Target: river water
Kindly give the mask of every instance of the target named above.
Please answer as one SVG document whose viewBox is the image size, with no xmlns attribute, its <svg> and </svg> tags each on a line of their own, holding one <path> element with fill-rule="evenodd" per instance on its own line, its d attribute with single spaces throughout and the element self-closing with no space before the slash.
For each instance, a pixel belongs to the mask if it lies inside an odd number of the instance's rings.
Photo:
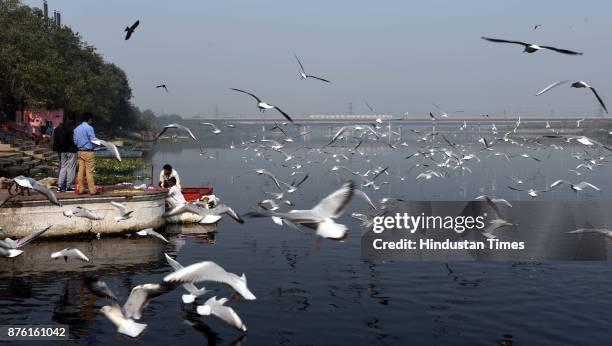
<svg viewBox="0 0 612 346">
<path fill-rule="evenodd" d="M 267 219 L 247 219 L 243 226 L 224 216 L 214 233 L 200 226 L 168 226 L 160 231 L 171 241 L 167 244 L 152 238 L 117 237 L 77 241 L 36 241 L 24 249 L 33 255 L 0 261 L 0 325 L 37 324 L 68 324 L 71 340 L 57 343 L 97 345 L 140 343 L 151 345 L 185 344 L 250 345 L 432 344 L 445 345 L 595 345 L 608 344 L 611 337 L 612 275 L 608 261 L 451 261 L 367 261 L 361 258 L 360 223 L 350 217 L 351 212 L 368 210 L 367 204 L 354 199 L 339 221 L 350 228 L 345 241 L 318 240 L 309 229 L 301 233 L 287 227 L 279 227 Z M 536 197 L 541 201 L 580 201 L 586 209 L 591 202 L 604 203 L 612 198 L 609 181 L 610 167 L 604 160 L 591 171 L 583 168 L 580 176 L 568 171 L 582 162 L 572 156 L 584 154 L 584 145 L 559 139 L 536 142 L 534 136 L 519 140 L 516 146 L 502 141 L 490 152 L 476 142 L 482 135 L 493 138 L 488 129 L 448 129 L 447 139 L 479 157 L 464 164 L 473 172 L 450 170 L 447 177 L 415 181 L 416 174 L 435 167 L 412 166 L 427 161 L 419 157 L 405 158 L 433 140 L 416 141 L 431 129 L 421 125 L 415 134 L 407 127 L 391 139 L 365 140 L 354 155 L 339 146 L 356 147 L 358 140 L 344 139 L 320 152 L 310 148 L 322 146 L 337 127 L 321 126 L 296 131 L 313 131 L 286 144 L 283 150 L 296 157 L 286 162 L 284 154 L 265 149 L 247 141 L 264 137 L 282 142 L 283 136 L 258 126 L 226 128 L 217 137 L 202 129 L 196 132 L 206 153 L 195 142 L 160 142 L 146 158 L 154 165 L 156 175 L 163 164 L 170 163 L 179 171 L 184 186 L 213 185 L 216 194 L 241 214 L 257 207 L 257 201 L 270 197 L 265 192 L 278 192 L 271 180 L 247 171 L 262 167 L 288 182 L 302 175 L 290 176 L 292 171 L 304 171 L 310 176 L 297 192 L 285 195 L 298 207 L 308 208 L 346 181 L 360 179 L 343 170 L 327 172 L 336 164 L 357 171 L 388 167 L 389 175 L 380 175 L 378 190 L 364 189 L 374 201 L 393 197 L 411 201 L 466 201 L 485 193 L 515 201 L 532 200 L 526 193 L 507 189 L 508 185 L 542 189 L 561 178 L 576 182 L 586 180 L 602 189 L 575 193 L 566 186 Z M 149 326 L 137 341 L 116 333 L 116 327 L 97 310 L 109 302 L 88 292 L 82 278 L 84 273 L 98 275 L 124 300 L 134 285 L 160 281 L 170 270 L 163 257 L 166 251 L 184 265 L 212 259 L 229 271 L 247 276 L 249 289 L 258 297 L 253 301 L 229 301 L 249 329 L 245 336 L 214 317 L 199 317 L 192 306 L 181 304 L 179 289 L 154 299 L 146 309 L 141 321 Z M 80 248 L 93 259 L 89 264 L 55 262 L 48 259 L 49 252 L 69 246 Z M 230 297 L 233 292 L 225 286 L 209 284 L 218 297 Z M 498 150 L 512 155 L 527 153 L 541 161 L 516 156 L 510 161 L 493 154 Z M 396 150 L 380 142 L 397 144 Z M 588 150 L 605 156 L 607 151 Z M 299 161 L 303 167 L 291 169 Z"/>
</svg>

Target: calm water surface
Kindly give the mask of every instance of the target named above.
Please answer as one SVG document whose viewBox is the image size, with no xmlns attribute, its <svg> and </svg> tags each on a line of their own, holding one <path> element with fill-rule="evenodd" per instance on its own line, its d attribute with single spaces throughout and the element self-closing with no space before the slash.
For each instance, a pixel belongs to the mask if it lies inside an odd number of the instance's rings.
<svg viewBox="0 0 612 346">
<path fill-rule="evenodd" d="M 612 275 L 610 266 L 606 261 L 525 263 L 495 262 L 397 262 L 373 263 L 360 259 L 360 230 L 358 221 L 350 218 L 350 212 L 366 209 L 366 205 L 356 199 L 339 221 L 348 225 L 351 233 L 343 242 L 324 240 L 317 247 L 315 234 L 279 227 L 267 219 L 249 219 L 243 226 L 225 217 L 213 234 L 198 226 L 170 226 L 162 230 L 170 240 L 169 245 L 153 239 L 113 238 L 75 242 L 61 241 L 32 243 L 18 259 L 0 261 L 0 324 L 69 324 L 71 340 L 57 343 L 99 345 L 139 343 L 155 345 L 182 344 L 254 345 L 427 344 L 450 345 L 496 345 L 504 340 L 519 345 L 599 345 L 611 343 Z M 285 163 L 283 154 L 256 148 L 257 144 L 241 145 L 241 141 L 263 136 L 260 127 L 226 129 L 222 135 L 203 138 L 206 156 L 195 143 L 162 143 L 148 156 L 157 171 L 166 162 L 178 169 L 185 187 L 211 184 L 224 201 L 242 214 L 256 207 L 257 201 L 267 198 L 266 192 L 277 192 L 270 180 L 246 171 L 264 167 L 285 181 L 292 181 L 291 171 L 303 171 L 311 175 L 299 191 L 287 196 L 299 207 L 309 208 L 344 181 L 356 178 L 347 173 L 326 172 L 336 164 L 358 171 L 389 166 L 389 174 L 376 182 L 388 181 L 378 191 L 366 190 L 374 200 L 392 196 L 409 200 L 470 200 L 484 192 L 513 200 L 531 199 L 524 193 L 508 190 L 512 178 L 524 178 L 526 188 L 543 188 L 559 177 L 575 182 L 586 180 L 603 189 L 577 194 L 567 188 L 541 194 L 540 200 L 564 200 L 611 201 L 608 163 L 578 177 L 567 170 L 581 162 L 571 156 L 584 152 L 584 146 L 557 141 L 538 144 L 529 140 L 518 145 L 500 144 L 492 151 L 476 152 L 481 161 L 473 160 L 466 164 L 473 173 L 453 171 L 446 178 L 415 181 L 415 175 L 429 168 L 410 168 L 424 159 L 403 159 L 419 147 L 415 134 L 403 128 L 403 140 L 409 145 L 394 150 L 371 140 L 361 145 L 364 155 L 347 153 L 346 149 L 328 148 L 323 153 L 307 149 L 329 139 L 330 127 L 313 128 L 312 133 L 283 149 L 297 157 Z M 160 281 L 170 270 L 163 257 L 164 252 L 172 254 L 184 265 L 203 260 L 213 260 L 231 272 L 246 274 L 257 301 L 229 302 L 246 324 L 249 332 L 244 336 L 214 317 L 199 317 L 191 306 L 182 306 L 180 288 L 151 301 L 141 321 L 149 326 L 137 341 L 117 334 L 114 325 L 96 310 L 109 302 L 94 296 L 83 286 L 82 273 L 97 274 L 124 300 L 136 284 Z M 93 259 L 91 264 L 53 262 L 47 259 L 49 253 L 68 246 L 80 248 Z M 457 133 L 445 135 L 459 144 L 472 146 L 468 152 L 480 150 L 478 133 Z M 528 153 L 542 161 L 516 158 L 509 162 L 491 153 L 499 150 L 513 154 Z M 209 285 L 218 297 L 229 297 L 233 292 L 225 286 Z M 265 137 L 280 140 L 283 136 L 267 133 Z M 562 146 L 563 150 L 546 147 L 552 142 Z M 341 142 L 353 148 L 357 141 Z M 290 169 L 299 161 L 303 168 Z"/>
</svg>

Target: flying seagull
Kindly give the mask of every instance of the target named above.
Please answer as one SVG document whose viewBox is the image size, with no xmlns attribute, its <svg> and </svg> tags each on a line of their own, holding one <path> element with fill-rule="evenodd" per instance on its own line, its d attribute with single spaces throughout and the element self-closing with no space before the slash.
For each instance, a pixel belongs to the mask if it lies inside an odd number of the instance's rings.
<svg viewBox="0 0 612 346">
<path fill-rule="evenodd" d="M 198 262 L 178 270 L 164 277 L 164 282 L 175 282 L 184 283 L 189 282 L 193 283 L 205 281 L 209 281 L 223 283 L 231 287 L 247 300 L 255 300 L 256 298 L 252 292 L 247 288 L 247 280 L 245 274 L 241 276 L 228 272 L 223 268 L 214 262 L 210 261 L 204 261 L 202 262 Z"/>
<path fill-rule="evenodd" d="M 157 138 L 158 138 L 164 134 L 168 129 L 174 129 L 174 128 L 186 131 L 193 140 L 197 141 L 197 139 L 190 129 L 185 126 L 178 124 L 172 123 L 174 124 L 169 124 L 165 126 L 162 130 L 157 136 Z"/>
<path fill-rule="evenodd" d="M 200 125 L 204 125 L 212 127 L 212 133 L 216 135 L 221 133 L 221 131 L 218 127 L 211 123 L 205 122 L 201 122 Z"/>
<path fill-rule="evenodd" d="M 230 307 L 223 305 L 229 300 L 226 298 L 222 298 L 217 300 L 216 296 L 210 298 L 202 305 L 198 306 L 196 310 L 199 315 L 207 316 L 208 315 L 214 315 L 229 324 L 241 331 L 245 333 L 247 329 L 246 327 L 236 312 Z"/>
<path fill-rule="evenodd" d="M 570 86 L 574 88 L 588 88 L 592 91 L 599 103 L 606 112 L 607 113 L 609 112 L 608 111 L 606 106 L 603 101 L 594 88 L 585 82 L 583 81 L 575 81 L 577 82 L 573 82 Z M 553 83 L 549 85 L 545 88 L 537 93 L 535 96 L 538 96 L 558 86 L 566 84 L 570 82 L 569 80 L 563 80 L 565 81 L 560 81 Z"/>
<path fill-rule="evenodd" d="M 290 223 L 299 224 L 316 230 L 316 234 L 322 237 L 330 239 L 341 239 L 345 238 L 347 229 L 345 225 L 332 221 L 341 215 L 353 196 L 355 189 L 355 184 L 352 182 L 347 182 L 340 188 L 321 200 L 316 206 L 309 210 L 292 210 L 287 213 L 281 213 L 271 212 L 268 214 L 253 212 L 247 214 L 252 217 L 265 217 L 270 216 L 289 221 Z"/>
<path fill-rule="evenodd" d="M 524 46 L 524 52 L 528 53 L 532 53 L 536 52 L 541 49 L 546 49 L 555 51 L 560 53 L 572 55 L 581 55 L 584 53 L 569 50 L 556 48 L 551 46 L 547 46 L 539 45 L 517 41 L 506 40 L 502 39 L 489 38 L 483 36 L 482 39 L 492 42 L 505 43 L 518 44 Z"/>
<path fill-rule="evenodd" d="M 324 82 L 331 83 L 330 81 L 313 75 L 307 75 L 301 62 L 297 55 L 294 52 L 294 55 L 300 67 L 300 78 L 303 80 L 307 78 L 311 78 L 323 81 Z"/>
<path fill-rule="evenodd" d="M 62 258 L 63 257 L 66 263 L 67 261 L 68 263 L 68 259 L 77 259 L 82 261 L 89 262 L 89 258 L 82 253 L 79 249 L 73 248 L 65 248 L 65 249 L 52 253 L 50 257 L 54 259 Z"/>
<path fill-rule="evenodd" d="M 255 95 L 249 92 L 243 90 L 232 88 L 229 89 L 231 90 L 243 93 L 251 96 L 256 99 L 257 103 L 257 107 L 259 108 L 260 112 L 264 112 L 267 109 L 275 109 L 281 113 L 286 119 L 293 123 L 293 121 L 291 117 L 279 108 L 276 106 L 267 103 L 263 101 Z"/>
<path fill-rule="evenodd" d="M 135 233 L 136 234 L 140 236 L 152 236 L 157 238 L 167 243 L 168 241 L 164 236 L 159 233 L 155 231 L 151 228 L 146 228 L 148 229 L 144 229 Z"/>
<path fill-rule="evenodd" d="M 5 250 L 4 253 L 4 257 L 16 257 L 22 254 L 24 251 L 19 249 L 40 236 L 51 228 L 53 226 L 49 226 L 44 229 L 33 233 L 23 238 L 16 240 L 9 238 L 5 238 L 4 240 L 0 240 L 0 248 Z"/>
<path fill-rule="evenodd" d="M 126 206 L 122 204 L 117 202 L 111 201 L 110 203 L 116 208 L 120 216 L 116 216 L 115 219 L 118 222 L 122 220 L 126 220 L 132 217 L 132 215 L 133 211 L 128 211 L 127 207 Z"/>
<path fill-rule="evenodd" d="M 157 85 L 156 88 L 163 88 L 167 93 L 169 92 L 167 88 L 166 84 L 159 84 L 161 85 Z"/>
<path fill-rule="evenodd" d="M 14 182 L 22 188 L 32 189 L 46 196 L 48 200 L 52 203 L 56 205 L 61 206 L 61 204 L 54 193 L 50 190 L 48 186 L 42 184 L 31 178 L 20 175 L 14 178 Z"/>
<path fill-rule="evenodd" d="M 602 191 L 599 188 L 589 183 L 584 181 L 577 184 L 572 184 L 572 183 L 562 179 L 561 179 L 554 182 L 550 185 L 550 189 L 553 189 L 559 185 L 564 183 L 565 184 L 570 185 L 571 189 L 577 192 L 577 191 L 581 191 L 588 187 L 598 191 Z"/>
<path fill-rule="evenodd" d="M 73 216 L 79 217 L 86 218 L 90 220 L 101 220 L 104 218 L 94 214 L 92 211 L 86 208 L 79 206 L 78 206 L 74 208 L 63 212 L 64 216 L 71 218 Z"/>
<path fill-rule="evenodd" d="M 117 148 L 113 143 L 102 140 L 96 138 L 91 141 L 95 145 L 99 146 L 103 146 L 113 153 L 115 157 L 118 161 L 122 161 L 120 154 Z"/>
<path fill-rule="evenodd" d="M 125 40 L 129 40 L 132 35 L 135 31 L 135 30 L 139 25 L 139 20 L 137 20 L 132 26 L 128 27 L 126 27 L 124 31 L 126 32 Z"/>
<path fill-rule="evenodd" d="M 209 291 L 204 288 L 199 289 L 192 283 L 188 282 L 183 284 L 183 287 L 190 293 L 182 295 L 182 299 L 183 303 L 188 304 L 193 303 L 197 297 L 203 295 Z M 168 254 L 164 254 L 167 261 L 170 266 L 176 271 L 184 268 L 179 262 L 171 258 Z"/>
</svg>

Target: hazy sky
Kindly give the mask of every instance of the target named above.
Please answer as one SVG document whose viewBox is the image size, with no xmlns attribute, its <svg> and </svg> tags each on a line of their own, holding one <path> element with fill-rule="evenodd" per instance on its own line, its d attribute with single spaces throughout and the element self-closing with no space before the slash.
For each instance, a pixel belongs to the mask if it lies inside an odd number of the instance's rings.
<svg viewBox="0 0 612 346">
<path fill-rule="evenodd" d="M 78 32 L 108 60 L 123 68 L 129 77 L 136 106 L 160 112 L 179 113 L 187 117 L 213 114 L 216 106 L 221 114 L 257 114 L 255 103 L 249 96 L 229 91 L 230 87 L 245 89 L 282 108 L 291 115 L 347 113 L 352 100 L 353 113 L 368 113 L 364 98 L 380 114 L 428 113 L 435 102 L 449 112 L 460 109 L 472 114 L 485 113 L 496 114 L 549 115 L 552 109 L 558 114 L 599 114 L 597 102 L 588 90 L 564 86 L 538 97 L 532 96 L 551 82 L 564 79 L 585 80 L 595 87 L 608 106 L 612 108 L 612 80 L 609 72 L 612 62 L 612 1 L 407 1 L 286 1 L 243 1 L 49 0 L 49 9 L 61 10 L 63 22 Z M 548 51 L 525 54 L 521 46 L 491 43 L 481 40 L 481 36 L 520 40 L 585 52 L 584 56 L 570 56 Z M 300 79 L 293 51 L 299 55 L 307 72 L 330 79 L 332 84 Z M 125 42 L 123 29 L 138 19 L 142 22 L 131 40 Z M 169 95 L 153 86 L 164 81 L 170 90 Z M 26 4 L 42 8 L 42 0 L 26 0 Z M 543 24 L 537 31 L 532 28 L 535 24 Z"/>
</svg>

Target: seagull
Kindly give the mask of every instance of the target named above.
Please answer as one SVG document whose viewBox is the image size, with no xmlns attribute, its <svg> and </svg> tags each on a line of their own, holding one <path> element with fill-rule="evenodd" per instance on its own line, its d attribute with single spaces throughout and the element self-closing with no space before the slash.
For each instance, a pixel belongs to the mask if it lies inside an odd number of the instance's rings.
<svg viewBox="0 0 612 346">
<path fill-rule="evenodd" d="M 169 92 L 167 88 L 166 84 L 159 84 L 161 85 L 157 85 L 156 88 L 163 88 L 167 93 Z"/>
<path fill-rule="evenodd" d="M 89 258 L 82 253 L 79 249 L 73 248 L 66 248 L 62 250 L 52 253 L 50 257 L 54 259 L 62 258 L 63 257 L 66 263 L 67 261 L 68 263 L 68 259 L 78 259 L 82 261 L 89 262 Z"/>
<path fill-rule="evenodd" d="M 282 190 L 279 181 L 273 174 L 268 171 L 264 169 L 256 169 L 252 171 L 256 172 L 259 175 L 264 175 L 270 177 L 274 182 L 277 187 Z"/>
<path fill-rule="evenodd" d="M 120 154 L 117 148 L 113 143 L 102 140 L 96 138 L 90 141 L 97 146 L 103 146 L 113 153 L 117 159 L 118 161 L 122 161 Z"/>
<path fill-rule="evenodd" d="M 244 93 L 251 96 L 256 99 L 257 103 L 257 106 L 261 112 L 265 111 L 267 109 L 275 109 L 281 113 L 286 119 L 293 123 L 293 121 L 291 117 L 279 108 L 276 106 L 267 103 L 263 101 L 255 95 L 253 94 L 240 89 L 230 88 L 230 90 L 231 90 L 239 92 Z"/>
<path fill-rule="evenodd" d="M 202 305 L 198 306 L 196 310 L 198 314 L 206 316 L 211 314 L 216 316 L 244 333 L 248 330 L 236 312 L 230 307 L 224 306 L 224 304 L 229 300 L 226 298 L 216 299 L 216 296 L 210 298 Z"/>
<path fill-rule="evenodd" d="M 197 297 L 202 296 L 209 291 L 204 288 L 199 289 L 192 283 L 188 282 L 183 284 L 183 287 L 190 293 L 182 295 L 182 299 L 183 303 L 188 304 L 193 303 Z M 167 261 L 170 266 L 176 271 L 184 268 L 179 262 L 171 258 L 168 254 L 164 254 Z"/>
<path fill-rule="evenodd" d="M 162 130 L 157 136 L 158 139 L 161 135 L 162 135 L 169 129 L 174 128 L 186 131 L 193 140 L 197 141 L 197 139 L 190 129 L 182 125 L 173 123 L 174 124 L 169 124 L 165 126 Z"/>
<path fill-rule="evenodd" d="M 612 230 L 604 228 L 590 228 L 588 229 L 584 228 L 580 228 L 582 229 L 577 229 L 573 231 L 566 232 L 566 233 L 571 234 L 595 233 L 603 234 L 604 235 L 608 237 L 612 238 Z"/>
<path fill-rule="evenodd" d="M 112 306 L 103 306 L 100 310 L 110 321 L 117 326 L 119 333 L 135 338 L 139 336 L 146 328 L 148 324 L 137 323 L 132 319 L 126 318 L 121 308 L 116 301 L 113 301 Z"/>
<path fill-rule="evenodd" d="M 572 55 L 581 55 L 584 53 L 569 50 L 556 48 L 551 46 L 546 46 L 527 43 L 518 41 L 514 41 L 484 37 L 482 39 L 492 42 L 517 44 L 521 45 L 525 47 L 523 52 L 532 53 L 536 52 L 541 49 L 546 49 L 555 51 L 560 53 Z"/>
<path fill-rule="evenodd" d="M 142 312 L 151 299 L 160 295 L 168 292 L 176 287 L 176 284 L 164 282 L 160 283 L 139 285 L 132 288 L 129 296 L 123 307 L 120 306 L 116 296 L 104 281 L 101 281 L 94 278 L 86 278 L 86 284 L 90 291 L 97 296 L 104 298 L 111 299 L 113 306 L 103 306 L 100 311 L 118 327 L 118 332 L 134 338 L 141 334 L 148 325 L 135 322 L 141 318 Z"/>
<path fill-rule="evenodd" d="M 185 283 L 189 282 L 193 283 L 205 281 L 210 281 L 227 284 L 247 300 L 255 300 L 256 298 L 252 292 L 247 288 L 247 280 L 245 274 L 239 277 L 238 275 L 228 272 L 223 268 L 214 262 L 210 261 L 205 261 L 201 262 L 198 262 L 178 270 L 164 277 L 164 282 L 174 282 Z"/>
<path fill-rule="evenodd" d="M 331 83 L 330 81 L 316 76 L 306 74 L 303 66 L 297 55 L 294 52 L 294 55 L 300 67 L 300 78 L 303 80 L 307 78 L 313 78 L 327 83 Z"/>
<path fill-rule="evenodd" d="M 44 229 L 33 233 L 27 236 L 17 240 L 14 240 L 10 238 L 5 238 L 4 240 L 0 240 L 0 249 L 4 249 L 2 256 L 12 258 L 21 255 L 24 251 L 18 249 L 29 243 L 33 240 L 37 238 L 50 229 L 53 226 L 49 226 Z"/>
<path fill-rule="evenodd" d="M 602 108 L 608 113 L 607 107 L 595 89 L 587 83 L 583 81 L 575 81 L 570 86 L 574 88 L 588 88 L 592 91 Z M 538 96 L 546 92 L 555 87 L 566 84 L 572 81 L 568 80 L 555 82 L 549 85 L 539 92 L 534 96 Z"/>
<path fill-rule="evenodd" d="M 110 203 L 115 207 L 116 207 L 119 213 L 119 216 L 116 216 L 115 219 L 118 222 L 122 220 L 126 220 L 132 217 L 132 215 L 133 211 L 128 211 L 125 205 L 121 204 L 117 202 L 111 201 Z"/>
<path fill-rule="evenodd" d="M 508 186 L 509 189 L 516 191 L 522 192 L 526 191 L 528 195 L 532 197 L 533 198 L 537 197 L 539 193 L 546 192 L 548 192 L 548 190 L 540 190 L 530 189 L 526 190 L 517 188 L 516 187 Z"/>
<path fill-rule="evenodd" d="M 499 198 L 495 198 L 487 195 L 482 195 L 477 197 L 476 196 L 475 200 L 483 200 L 496 204 L 500 203 L 503 204 L 507 205 L 508 207 L 512 207 L 512 206 L 507 200 Z"/>
<path fill-rule="evenodd" d="M 589 183 L 584 181 L 577 184 L 573 184 L 565 180 L 561 179 L 554 182 L 550 185 L 551 190 L 552 189 L 563 183 L 570 185 L 571 189 L 577 192 L 578 191 L 582 191 L 587 187 L 589 187 L 595 190 L 600 191 L 601 191 L 599 188 Z"/>
<path fill-rule="evenodd" d="M 129 40 L 132 35 L 135 31 L 135 30 L 139 25 L 139 20 L 137 20 L 132 26 L 128 27 L 126 27 L 124 31 L 126 32 L 125 40 Z"/>
<path fill-rule="evenodd" d="M 206 125 L 212 127 L 212 133 L 216 135 L 221 133 L 221 131 L 218 127 L 211 123 L 205 122 L 201 122 L 200 125 Z"/>
<path fill-rule="evenodd" d="M 29 177 L 25 177 L 21 175 L 13 179 L 16 184 L 22 188 L 32 189 L 46 196 L 49 201 L 55 205 L 62 206 L 57 197 L 49 188 L 48 186 L 44 185 Z"/>
<path fill-rule="evenodd" d="M 347 182 L 340 188 L 321 200 L 316 206 L 309 210 L 292 210 L 287 213 L 280 213 L 272 212 L 269 214 L 265 214 L 253 212 L 247 214 L 252 217 L 261 217 L 272 216 L 282 220 L 286 220 L 292 223 L 299 224 L 316 230 L 316 234 L 324 238 L 333 239 L 342 239 L 346 237 L 347 226 L 332 221 L 341 215 L 354 194 L 355 186 L 354 182 Z"/>
<path fill-rule="evenodd" d="M 210 224 L 215 223 L 220 220 L 222 214 L 227 214 L 236 221 L 240 223 L 244 223 L 244 221 L 239 214 L 235 212 L 232 208 L 223 204 L 219 204 L 213 208 L 203 208 L 193 204 L 189 203 L 185 203 L 180 205 L 179 205 L 168 212 L 164 216 L 172 216 L 181 214 L 187 212 L 193 213 L 205 217 L 198 223 L 205 224 Z"/>
<path fill-rule="evenodd" d="M 148 229 L 144 229 L 135 233 L 136 234 L 140 236 L 152 236 L 157 238 L 167 243 L 168 241 L 164 236 L 159 233 L 155 231 L 151 228 L 146 228 Z"/>
<path fill-rule="evenodd" d="M 436 177 L 440 178 L 444 175 L 440 173 L 435 171 L 429 170 L 419 174 L 415 179 L 417 180 L 422 179 L 428 180 L 435 176 Z"/>
<path fill-rule="evenodd" d="M 64 216 L 71 218 L 73 216 L 79 217 L 86 218 L 90 220 L 101 220 L 104 218 L 94 214 L 92 211 L 86 208 L 79 206 L 78 206 L 74 208 L 63 212 Z"/>
<path fill-rule="evenodd" d="M 539 24 L 535 25 L 533 29 L 535 30 L 542 26 L 542 24 Z"/>
</svg>

